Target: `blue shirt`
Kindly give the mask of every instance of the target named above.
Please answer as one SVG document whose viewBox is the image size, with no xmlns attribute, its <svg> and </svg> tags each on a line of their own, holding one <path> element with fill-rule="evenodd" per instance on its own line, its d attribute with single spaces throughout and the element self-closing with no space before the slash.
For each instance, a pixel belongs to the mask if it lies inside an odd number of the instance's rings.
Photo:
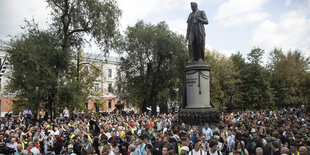
<svg viewBox="0 0 310 155">
<path fill-rule="evenodd" d="M 33 115 L 32 114 L 31 110 L 25 110 L 24 109 L 23 114 L 25 117 L 28 117 L 27 114 Z"/>
</svg>

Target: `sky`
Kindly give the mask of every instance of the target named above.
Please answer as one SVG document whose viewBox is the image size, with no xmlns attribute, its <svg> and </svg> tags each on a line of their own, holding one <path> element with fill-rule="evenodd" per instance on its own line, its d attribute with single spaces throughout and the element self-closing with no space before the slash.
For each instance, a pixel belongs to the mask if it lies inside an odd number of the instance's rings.
<svg viewBox="0 0 310 155">
<path fill-rule="evenodd" d="M 270 51 L 275 48 L 281 48 L 285 51 L 299 49 L 305 56 L 310 57 L 310 0 L 117 0 L 119 6 L 122 11 L 122 16 L 120 22 L 120 29 L 123 33 L 128 26 L 132 26 L 139 20 L 143 20 L 148 23 L 156 24 L 161 21 L 165 21 L 169 26 L 169 28 L 177 33 L 185 35 L 187 23 L 186 22 L 188 16 L 191 11 L 190 2 L 194 1 L 198 3 L 198 10 L 204 10 L 210 23 L 205 26 L 206 32 L 206 47 L 212 50 L 215 50 L 227 56 L 239 52 L 245 56 L 254 47 L 259 47 L 265 50 L 264 60 L 266 63 Z M 50 13 L 44 0 L 0 0 L 0 40 L 9 40 L 11 36 L 17 35 L 22 32 L 21 26 L 24 24 L 24 19 L 34 19 L 39 23 L 39 27 L 43 29 L 47 29 L 50 22 Z M 99 49 L 94 45 L 85 47 L 85 50 L 98 54 Z"/>
</svg>

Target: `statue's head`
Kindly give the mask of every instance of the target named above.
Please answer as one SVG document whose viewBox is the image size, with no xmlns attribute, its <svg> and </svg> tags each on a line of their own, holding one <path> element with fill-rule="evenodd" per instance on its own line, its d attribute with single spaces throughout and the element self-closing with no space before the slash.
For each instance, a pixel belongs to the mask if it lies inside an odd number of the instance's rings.
<svg viewBox="0 0 310 155">
<path fill-rule="evenodd" d="M 198 4 L 195 2 L 191 2 L 191 8 L 193 12 L 197 10 L 198 8 Z"/>
</svg>

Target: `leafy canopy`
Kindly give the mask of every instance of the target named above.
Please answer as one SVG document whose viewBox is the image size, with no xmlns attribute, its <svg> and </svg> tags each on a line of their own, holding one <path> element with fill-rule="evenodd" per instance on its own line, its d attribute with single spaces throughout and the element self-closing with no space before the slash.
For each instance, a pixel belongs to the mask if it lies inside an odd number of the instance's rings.
<svg viewBox="0 0 310 155">
<path fill-rule="evenodd" d="M 128 27 L 125 33 L 123 46 L 123 50 L 120 67 L 118 84 L 119 88 L 118 94 L 129 102 L 139 107 L 144 111 L 147 106 L 152 106 L 154 109 L 156 104 L 163 105 L 167 105 L 168 101 L 180 100 L 183 89 L 184 73 L 184 69 L 185 63 L 188 58 L 185 43 L 184 37 L 175 33 L 170 30 L 165 22 L 161 22 L 155 25 L 151 24 L 147 24 L 142 21 L 138 21 L 133 27 Z"/>
</svg>

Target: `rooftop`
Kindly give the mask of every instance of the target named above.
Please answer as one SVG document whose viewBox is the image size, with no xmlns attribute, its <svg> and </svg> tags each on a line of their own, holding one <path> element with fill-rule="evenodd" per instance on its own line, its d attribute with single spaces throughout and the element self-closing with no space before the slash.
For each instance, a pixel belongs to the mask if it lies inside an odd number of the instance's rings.
<svg viewBox="0 0 310 155">
<path fill-rule="evenodd" d="M 102 61 L 111 62 L 118 63 L 120 62 L 120 58 L 119 57 L 109 56 L 108 56 L 103 53 L 84 53 L 85 58 L 88 59 L 98 60 Z"/>
</svg>

